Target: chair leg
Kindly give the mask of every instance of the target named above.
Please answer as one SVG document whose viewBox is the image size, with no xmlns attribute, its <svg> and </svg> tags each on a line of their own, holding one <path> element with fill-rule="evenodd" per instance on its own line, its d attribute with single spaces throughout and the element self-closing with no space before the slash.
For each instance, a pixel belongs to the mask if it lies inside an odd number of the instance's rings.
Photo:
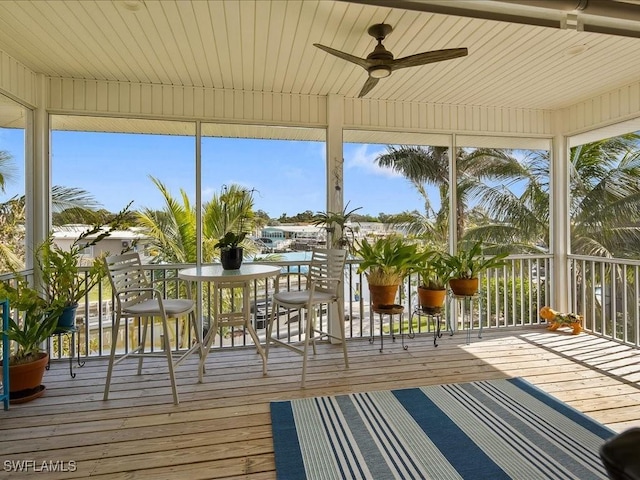
<svg viewBox="0 0 640 480">
<path fill-rule="evenodd" d="M 312 329 L 311 327 L 312 323 L 312 319 L 307 319 L 306 316 L 313 316 L 312 312 L 308 309 L 304 312 L 306 325 L 305 326 L 305 337 L 303 351 L 303 363 L 302 372 L 301 387 L 305 387 L 306 375 L 306 371 L 308 355 L 309 340 L 312 334 Z M 314 342 L 312 342 L 313 347 L 315 347 Z M 314 355 L 315 353 L 315 348 L 314 349 Z M 300 312 L 302 313 L 302 309 Z"/>
<path fill-rule="evenodd" d="M 118 314 L 112 327 L 112 335 L 111 342 L 112 340 L 111 350 L 108 368 L 104 392 L 103 396 L 103 400 L 108 400 L 111 379 L 114 365 L 116 349 L 117 345 L 117 338 L 119 329 L 120 321 L 120 317 Z"/>
<path fill-rule="evenodd" d="M 179 319 L 180 325 L 179 334 L 177 341 L 177 345 L 179 349 L 183 349 L 185 346 L 184 341 L 188 338 L 190 318 L 189 316 Z"/>
<path fill-rule="evenodd" d="M 307 309 L 308 321 L 310 324 L 309 334 L 312 339 L 312 347 L 314 356 L 317 355 L 316 345 L 316 341 L 315 337 L 316 329 L 315 324 L 317 317 L 315 308 L 310 307 Z"/>
<path fill-rule="evenodd" d="M 167 322 L 167 318 L 162 318 L 164 343 L 164 349 L 167 360 L 168 367 L 171 384 L 172 388 L 172 392 L 175 406 L 179 404 L 178 392 L 176 383 L 175 372 L 172 356 L 171 348 L 171 344 L 169 334 L 170 333 Z"/>
<path fill-rule="evenodd" d="M 142 319 L 143 325 L 142 323 L 142 328 L 141 343 L 138 345 L 141 349 L 139 353 L 141 354 L 138 359 L 138 369 L 137 374 L 141 376 L 143 361 L 143 356 L 145 348 L 146 342 L 147 332 L 149 317 L 145 317 Z M 150 320 L 153 321 L 153 319 Z"/>
<path fill-rule="evenodd" d="M 345 368 L 349 369 L 348 357 L 345 334 L 345 320 L 343 307 L 337 302 L 338 319 L 340 323 L 340 332 L 344 358 L 345 362 Z"/>
</svg>

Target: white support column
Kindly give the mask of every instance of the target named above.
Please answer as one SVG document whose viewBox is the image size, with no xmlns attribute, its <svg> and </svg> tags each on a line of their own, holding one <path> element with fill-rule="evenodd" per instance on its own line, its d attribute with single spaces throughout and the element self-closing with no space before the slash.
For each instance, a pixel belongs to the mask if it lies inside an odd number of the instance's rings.
<svg viewBox="0 0 640 480">
<path fill-rule="evenodd" d="M 196 121 L 195 150 L 195 197 L 196 219 L 196 266 L 201 266 L 203 262 L 202 253 L 202 155 L 202 151 L 201 147 L 202 143 L 202 125 L 200 121 Z M 196 305 L 195 311 L 198 334 L 198 340 L 202 343 L 204 334 L 203 329 L 203 298 L 201 284 L 197 282 L 194 282 L 196 293 L 195 301 Z M 200 375 L 203 373 L 200 368 Z"/>
<path fill-rule="evenodd" d="M 27 125 L 25 170 L 26 216 L 27 221 L 26 236 L 26 267 L 31 269 L 34 265 L 34 259 L 32 254 L 48 235 L 51 223 L 51 169 L 49 119 L 46 108 L 47 104 L 47 83 L 44 75 L 37 74 L 37 100 L 32 122 Z"/>
<path fill-rule="evenodd" d="M 569 291 L 570 287 L 568 257 L 570 250 L 569 177 L 569 162 L 570 154 L 567 139 L 561 132 L 561 112 L 556 112 L 554 119 L 554 135 L 553 139 L 550 166 L 550 210 L 551 214 L 550 235 L 551 252 L 553 255 L 551 269 L 553 273 L 552 280 L 551 303 L 554 309 L 561 311 L 569 311 Z"/>
<path fill-rule="evenodd" d="M 449 157 L 449 221 L 448 229 L 449 237 L 449 253 L 454 255 L 457 251 L 458 245 L 457 239 L 458 237 L 457 201 L 458 201 L 457 188 L 457 139 L 455 134 L 451 135 L 448 147 Z M 445 325 L 449 325 L 452 331 L 457 331 L 458 327 L 457 319 L 460 313 L 460 303 L 449 296 L 450 303 L 449 318 L 445 321 Z"/>
<path fill-rule="evenodd" d="M 344 111 L 343 96 L 330 94 L 328 98 L 327 105 L 327 117 L 328 121 L 326 142 L 327 174 L 327 212 L 341 212 L 344 207 L 344 199 L 343 192 L 344 188 L 343 175 L 343 135 Z M 332 308 L 329 315 L 329 333 L 336 332 L 340 332 L 340 327 L 338 323 L 340 317 L 334 307 Z M 327 240 L 327 246 L 331 245 L 333 235 L 342 235 L 342 232 L 328 233 Z M 343 297 L 338 303 L 343 306 Z M 332 337 L 332 343 L 338 343 Z"/>
<path fill-rule="evenodd" d="M 458 236 L 457 227 L 457 165 L 456 161 L 457 157 L 456 135 L 453 134 L 448 145 L 449 155 L 449 223 L 448 227 L 449 237 L 449 253 L 455 254 L 457 250 L 457 240 Z"/>
<path fill-rule="evenodd" d="M 343 176 L 343 139 L 344 105 L 342 96 L 332 94 L 328 96 L 327 109 L 327 116 L 328 122 L 326 142 L 327 168 L 327 211 L 334 212 L 342 212 L 344 205 L 344 200 L 343 191 L 344 187 Z M 339 236 L 342 232 L 334 232 Z"/>
<path fill-rule="evenodd" d="M 201 145 L 202 142 L 201 133 L 201 121 L 196 121 L 195 125 L 196 129 L 195 142 L 195 195 L 196 221 L 196 265 L 199 266 L 203 263 L 202 252 L 202 170 Z"/>
</svg>

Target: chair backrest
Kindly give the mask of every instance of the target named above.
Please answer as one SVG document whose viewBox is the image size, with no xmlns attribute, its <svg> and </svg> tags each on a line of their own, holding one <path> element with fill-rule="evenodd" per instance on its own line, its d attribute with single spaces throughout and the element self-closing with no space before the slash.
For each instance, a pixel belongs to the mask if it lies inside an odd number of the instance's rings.
<svg viewBox="0 0 640 480">
<path fill-rule="evenodd" d="M 148 290 L 144 291 L 129 291 L 132 289 L 138 289 L 142 288 L 149 289 L 151 285 L 142 267 L 142 264 L 138 253 L 133 252 L 105 257 L 104 261 L 109 273 L 109 277 L 113 291 L 117 301 L 117 306 L 119 310 L 125 310 L 130 306 L 141 302 L 153 298 L 152 292 Z"/>
<path fill-rule="evenodd" d="M 346 259 L 346 250 L 340 249 L 324 249 L 314 248 L 312 251 L 312 256 L 309 268 L 309 280 L 314 283 L 316 291 L 320 291 L 337 295 L 344 276 L 344 270 Z"/>
</svg>

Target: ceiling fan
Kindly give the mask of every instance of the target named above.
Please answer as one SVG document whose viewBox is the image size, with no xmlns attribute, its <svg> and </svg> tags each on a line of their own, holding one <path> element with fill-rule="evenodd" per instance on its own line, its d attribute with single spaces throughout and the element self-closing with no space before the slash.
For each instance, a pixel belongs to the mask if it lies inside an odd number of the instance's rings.
<svg viewBox="0 0 640 480">
<path fill-rule="evenodd" d="M 387 77 L 395 70 L 410 67 L 418 66 L 465 56 L 469 53 L 467 48 L 456 48 L 430 51 L 395 59 L 392 53 L 383 46 L 382 41 L 393 30 L 390 24 L 375 24 L 367 29 L 368 34 L 375 38 L 378 42 L 374 49 L 366 58 L 361 58 L 314 42 L 315 46 L 333 55 L 356 64 L 367 70 L 369 76 L 357 97 L 363 97 L 378 83 L 379 79 Z"/>
</svg>

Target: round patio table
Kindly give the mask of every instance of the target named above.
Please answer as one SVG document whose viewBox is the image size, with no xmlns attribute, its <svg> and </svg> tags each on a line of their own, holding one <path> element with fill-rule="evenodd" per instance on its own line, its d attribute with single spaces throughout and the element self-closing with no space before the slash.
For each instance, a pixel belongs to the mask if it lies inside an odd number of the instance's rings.
<svg viewBox="0 0 640 480">
<path fill-rule="evenodd" d="M 256 264 L 249 262 L 242 264 L 238 270 L 224 270 L 220 264 L 207 265 L 182 269 L 178 273 L 178 277 L 187 281 L 200 282 L 211 282 L 214 288 L 213 293 L 213 311 L 214 321 L 203 341 L 203 348 L 199 366 L 199 382 L 203 382 L 204 365 L 216 335 L 221 327 L 243 327 L 249 332 L 263 361 L 263 374 L 266 375 L 267 368 L 266 364 L 267 359 L 256 332 L 251 322 L 250 313 L 251 282 L 277 276 L 281 271 L 281 266 Z M 233 303 L 228 309 L 224 309 L 220 301 L 221 293 L 225 288 L 232 294 L 235 289 L 239 289 L 242 293 L 242 304 L 240 309 L 236 309 Z"/>
</svg>

